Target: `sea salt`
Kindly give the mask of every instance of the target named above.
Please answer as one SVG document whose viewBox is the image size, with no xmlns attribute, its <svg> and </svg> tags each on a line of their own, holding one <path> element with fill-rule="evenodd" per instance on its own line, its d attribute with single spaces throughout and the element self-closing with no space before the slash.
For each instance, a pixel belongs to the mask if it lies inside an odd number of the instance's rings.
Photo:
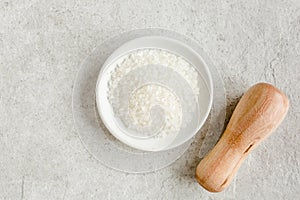
<svg viewBox="0 0 300 200">
<path fill-rule="evenodd" d="M 136 50 L 120 58 L 116 67 L 110 75 L 110 80 L 108 83 L 108 99 L 113 109 L 116 118 L 120 119 L 126 129 L 131 136 L 141 138 L 147 138 L 151 137 L 158 138 L 164 137 L 169 134 L 177 134 L 181 128 L 188 125 L 192 117 L 190 113 L 195 112 L 195 104 L 197 104 L 199 92 L 198 82 L 199 80 L 199 74 L 191 64 L 183 58 L 165 50 L 155 49 L 143 49 Z"/>
</svg>

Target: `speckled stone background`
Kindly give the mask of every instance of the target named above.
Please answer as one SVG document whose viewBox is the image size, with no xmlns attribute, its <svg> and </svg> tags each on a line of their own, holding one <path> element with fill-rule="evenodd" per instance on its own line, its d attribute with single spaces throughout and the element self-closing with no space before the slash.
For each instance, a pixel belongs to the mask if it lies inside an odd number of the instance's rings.
<svg viewBox="0 0 300 200">
<path fill-rule="evenodd" d="M 300 80 L 300 5 L 298 1 L 261 0 L 205 1 L 148 1 L 136 0 L 121 1 L 53 0 L 28 0 L 18 1 L 0 0 L 0 195 L 0 199 L 182 199 L 299 199 L 300 193 Z M 214 194 L 207 192 L 198 185 L 194 178 L 194 172 L 197 161 L 190 159 L 199 153 L 193 147 L 171 166 L 153 173 L 138 175 L 125 174 L 104 167 L 91 156 L 83 146 L 79 139 L 73 123 L 71 104 L 72 88 L 74 79 L 82 61 L 95 47 L 106 39 L 121 32 L 137 28 L 157 27 L 170 29 L 196 39 L 210 57 L 222 75 L 226 86 L 229 114 L 234 107 L 238 99 L 247 88 L 258 81 L 266 81 L 274 84 L 286 93 L 290 99 L 291 107 L 286 119 L 276 132 L 250 155 L 242 166 L 232 184 L 222 193 Z"/>
</svg>

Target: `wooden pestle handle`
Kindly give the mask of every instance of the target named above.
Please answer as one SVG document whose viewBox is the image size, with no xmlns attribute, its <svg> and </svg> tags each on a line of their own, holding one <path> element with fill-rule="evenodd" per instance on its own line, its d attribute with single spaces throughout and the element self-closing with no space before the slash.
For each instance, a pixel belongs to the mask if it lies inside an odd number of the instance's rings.
<svg viewBox="0 0 300 200">
<path fill-rule="evenodd" d="M 242 97 L 235 109 L 224 133 L 216 145 L 201 161 L 198 165 L 196 171 L 196 180 L 207 190 L 213 192 L 220 192 L 229 184 L 245 158 L 259 143 L 274 131 L 284 118 L 289 108 L 289 102 L 286 96 L 280 91 L 272 85 L 265 83 L 258 83 L 250 88 Z"/>
</svg>

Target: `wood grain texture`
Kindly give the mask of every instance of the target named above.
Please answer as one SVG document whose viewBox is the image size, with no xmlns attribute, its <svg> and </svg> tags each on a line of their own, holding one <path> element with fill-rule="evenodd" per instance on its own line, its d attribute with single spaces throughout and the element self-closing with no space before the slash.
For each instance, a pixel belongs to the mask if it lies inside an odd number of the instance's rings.
<svg viewBox="0 0 300 200">
<path fill-rule="evenodd" d="M 242 97 L 234 111 L 226 129 L 221 138 L 214 148 L 210 151 L 198 165 L 196 171 L 196 179 L 206 190 L 213 192 L 219 192 L 228 186 L 235 174 L 246 157 L 258 144 L 272 133 L 278 126 L 284 118 L 289 108 L 289 102 L 286 96 L 280 91 L 272 85 L 265 83 L 258 83 L 250 88 Z"/>
</svg>

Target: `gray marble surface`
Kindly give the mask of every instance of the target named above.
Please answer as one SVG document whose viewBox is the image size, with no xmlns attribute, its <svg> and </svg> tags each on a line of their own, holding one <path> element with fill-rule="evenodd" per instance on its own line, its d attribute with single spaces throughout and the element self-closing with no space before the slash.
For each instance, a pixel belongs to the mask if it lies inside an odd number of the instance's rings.
<svg viewBox="0 0 300 200">
<path fill-rule="evenodd" d="M 133 1 L 109 1 L 27 0 L 19 1 L 1 0 L 0 5 L 0 168 L 0 199 L 228 199 L 300 199 L 300 115 L 299 111 L 300 89 L 300 4 L 297 0 L 289 1 L 266 0 L 258 1 Z M 223 193 L 212 194 L 201 188 L 194 179 L 194 172 L 197 161 L 197 147 L 193 146 L 178 160 L 170 166 L 154 173 L 139 175 L 121 173 L 103 166 L 90 155 L 81 143 L 73 123 L 71 101 L 73 83 L 81 62 L 96 46 L 112 36 L 124 31 L 148 27 L 157 27 L 169 29 L 194 38 L 204 49 L 216 66 L 224 79 L 227 94 L 228 114 L 234 107 L 237 100 L 245 90 L 256 82 L 265 81 L 274 84 L 288 95 L 291 105 L 289 113 L 282 124 L 271 137 L 260 145 L 247 159 L 230 186 Z"/>
</svg>

